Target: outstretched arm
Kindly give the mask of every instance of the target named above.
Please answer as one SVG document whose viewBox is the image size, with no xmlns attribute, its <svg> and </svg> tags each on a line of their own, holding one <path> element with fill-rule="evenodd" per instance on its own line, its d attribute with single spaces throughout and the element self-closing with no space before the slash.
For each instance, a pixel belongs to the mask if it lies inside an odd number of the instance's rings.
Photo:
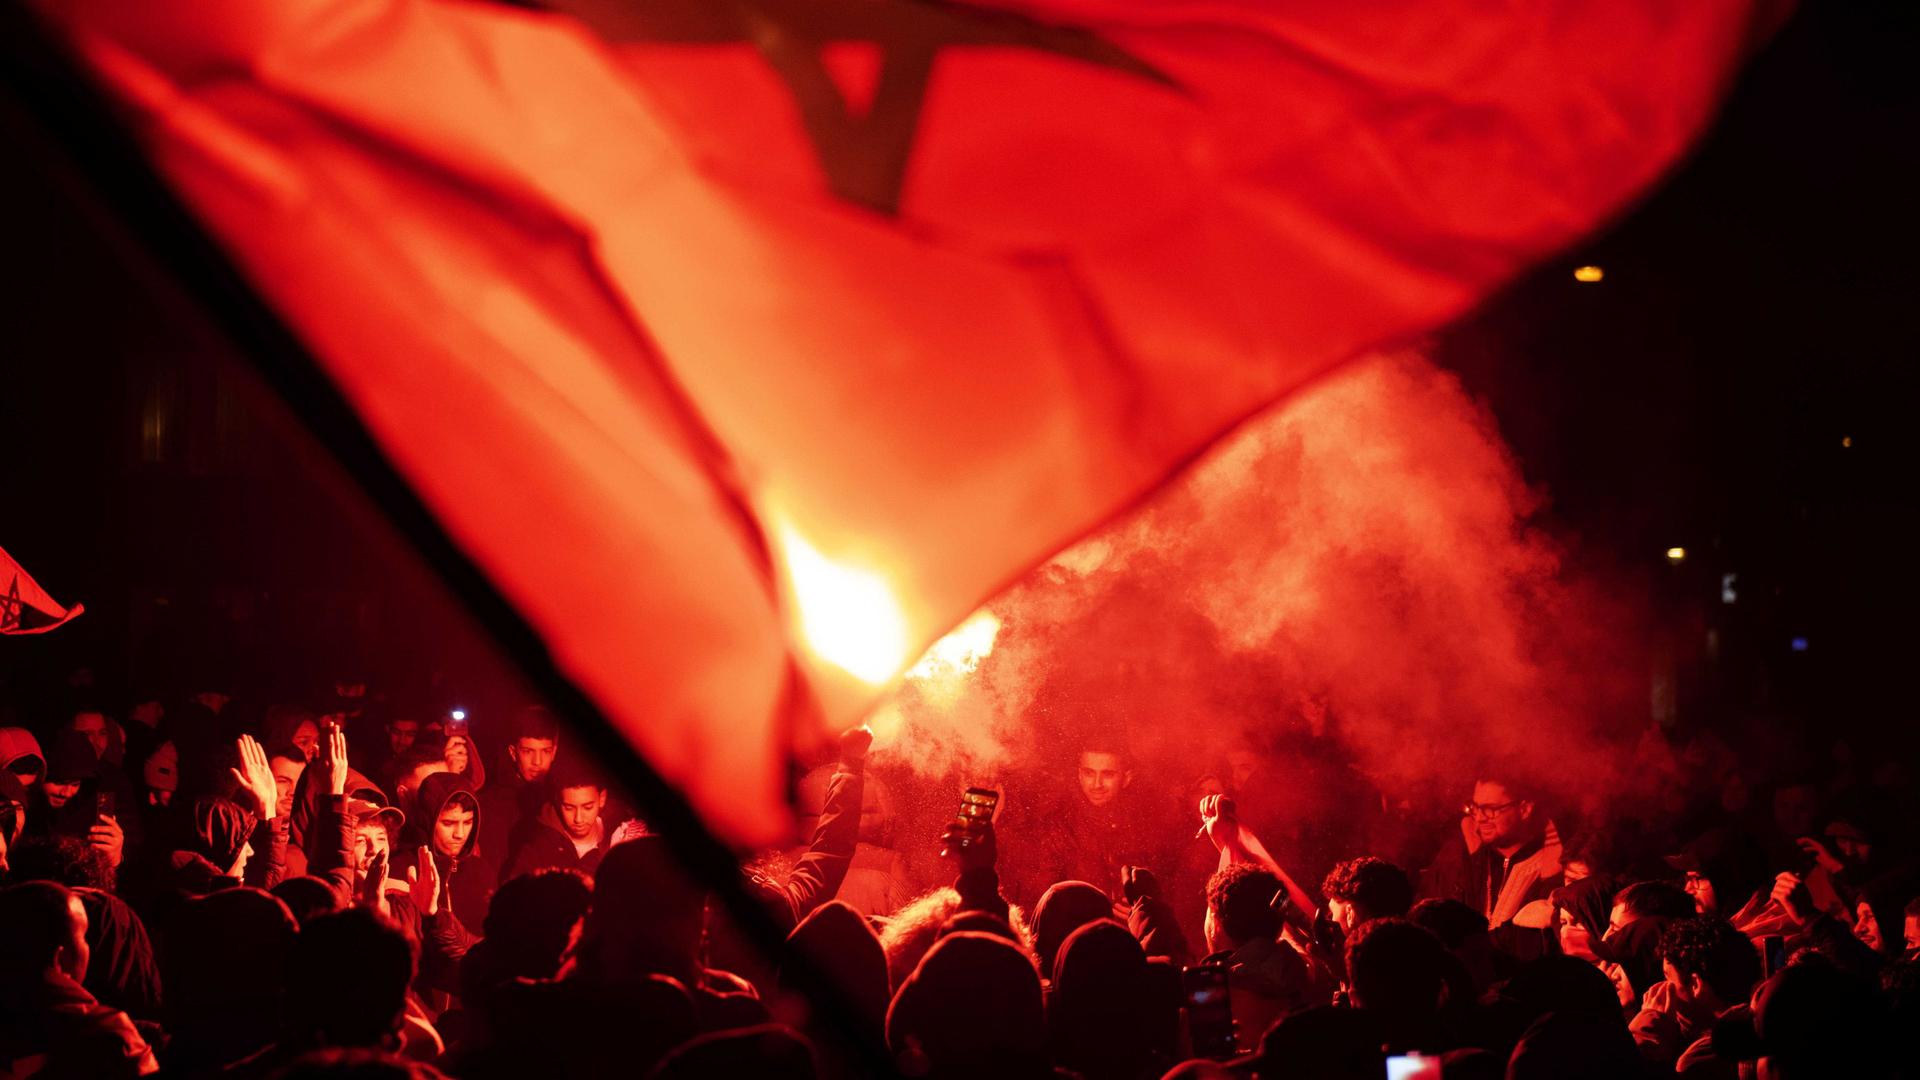
<svg viewBox="0 0 1920 1080">
<path fill-rule="evenodd" d="M 1009 919 L 1009 905 L 1000 892 L 997 871 L 997 841 L 991 821 L 983 821 L 970 826 L 957 822 L 950 824 L 941 837 L 942 847 L 941 855 L 953 863 L 958 871 L 954 886 L 961 899 L 959 911 L 980 910 L 1004 919 Z"/>
<path fill-rule="evenodd" d="M 352 863 L 353 827 L 349 818 L 345 791 L 348 778 L 347 753 L 345 735 L 337 726 L 329 725 L 320 759 L 313 767 L 322 770 L 325 776 L 325 798 L 318 816 L 310 827 L 308 839 L 309 872 L 330 881 L 343 906 L 352 903 L 356 884 Z"/>
<path fill-rule="evenodd" d="M 277 816 L 278 800 L 277 784 L 263 747 L 252 736 L 243 734 L 238 739 L 240 767 L 230 770 L 237 783 L 236 801 L 256 815 L 256 825 L 248 841 L 256 853 L 244 870 L 246 884 L 268 889 L 278 883 L 284 874 L 288 835 L 287 824 Z"/>
<path fill-rule="evenodd" d="M 1249 863 L 1269 870 L 1280 880 L 1287 894 L 1291 916 L 1297 922 L 1309 919 L 1316 906 L 1314 900 L 1284 869 L 1249 828 L 1239 820 L 1233 800 L 1224 794 L 1204 797 L 1200 802 L 1201 834 L 1209 838 L 1219 852 L 1219 867 L 1223 868 L 1234 863 Z"/>
<path fill-rule="evenodd" d="M 864 790 L 864 761 L 873 738 L 870 730 L 861 726 L 843 734 L 840 741 L 840 767 L 830 779 L 824 808 L 806 851 L 798 860 L 784 888 L 784 900 L 795 924 L 837 893 L 848 872 L 857 845 Z"/>
</svg>

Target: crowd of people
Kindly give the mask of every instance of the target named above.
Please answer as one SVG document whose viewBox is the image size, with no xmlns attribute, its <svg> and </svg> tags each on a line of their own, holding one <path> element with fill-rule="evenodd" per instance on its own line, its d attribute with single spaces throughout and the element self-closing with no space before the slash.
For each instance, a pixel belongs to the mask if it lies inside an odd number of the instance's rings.
<svg viewBox="0 0 1920 1080">
<path fill-rule="evenodd" d="M 1186 806 L 1177 818 L 1145 812 L 1136 763 L 1121 740 L 1086 741 L 1068 763 L 1059 801 L 993 815 L 981 793 L 924 845 L 939 877 L 914 881 L 859 729 L 800 787 L 808 831 L 804 847 L 747 861 L 732 884 L 788 936 L 778 956 L 755 949 L 542 707 L 521 708 L 485 748 L 457 713 L 362 710 L 357 686 L 329 706 L 238 709 L 221 693 L 113 710 L 89 702 L 0 729 L 0 1077 L 350 1077 L 985 1077 L 1186 1078 L 1883 1077 L 1920 1075 L 1900 1051 L 1920 998 L 1920 865 L 1908 857 L 1911 785 L 1840 754 L 1818 775 L 1774 777 L 1765 799 L 1747 777 L 1697 773 L 1697 794 L 1579 816 L 1519 765 L 1491 763 L 1454 779 L 1463 807 L 1427 833 L 1309 828 L 1286 793 L 1316 787 L 1286 759 L 1244 748 L 1176 783 Z"/>
</svg>

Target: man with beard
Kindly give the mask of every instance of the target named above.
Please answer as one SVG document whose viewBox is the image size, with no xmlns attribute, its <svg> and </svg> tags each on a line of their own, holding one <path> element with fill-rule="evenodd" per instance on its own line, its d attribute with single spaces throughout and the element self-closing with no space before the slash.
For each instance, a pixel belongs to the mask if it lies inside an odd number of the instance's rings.
<svg viewBox="0 0 1920 1080">
<path fill-rule="evenodd" d="M 1562 883 L 1560 863 L 1561 847 L 1529 792 L 1509 770 L 1495 770 L 1476 781 L 1462 815 L 1467 841 L 1463 855 L 1456 849 L 1443 855 L 1430 872 L 1430 896 L 1460 900 L 1488 919 L 1489 925 L 1496 929 L 1508 922 L 1529 902 L 1545 898 Z"/>
<path fill-rule="evenodd" d="M 1037 848 L 1039 876 L 1029 884 L 1036 895 L 1055 882 L 1073 880 L 1085 881 L 1113 896 L 1121 895 L 1121 868 L 1128 865 L 1167 866 L 1165 817 L 1136 787 L 1135 761 L 1119 738 L 1097 736 L 1083 741 L 1073 760 L 1075 783 L 1042 830 Z"/>
</svg>

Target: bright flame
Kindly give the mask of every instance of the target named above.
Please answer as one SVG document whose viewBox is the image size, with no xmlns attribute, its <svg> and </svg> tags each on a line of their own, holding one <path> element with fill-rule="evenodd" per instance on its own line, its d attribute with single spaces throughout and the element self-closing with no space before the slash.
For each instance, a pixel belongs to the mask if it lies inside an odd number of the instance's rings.
<svg viewBox="0 0 1920 1080">
<path fill-rule="evenodd" d="M 1002 624 L 992 612 L 982 609 L 930 646 L 906 676 L 910 680 L 928 682 L 965 676 L 973 672 L 992 651 Z"/>
<path fill-rule="evenodd" d="M 1583 283 L 1596 283 L 1602 281 L 1604 277 L 1604 269 L 1596 265 L 1585 265 L 1577 268 L 1573 271 L 1573 275 L 1576 280 Z"/>
<path fill-rule="evenodd" d="M 1683 547 L 1676 546 L 1667 549 L 1666 556 L 1670 562 L 1677 564 L 1683 561 L 1687 556 L 1687 550 Z"/>
<path fill-rule="evenodd" d="M 886 684 L 908 659 L 909 637 L 906 617 L 885 579 L 877 573 L 840 564 L 826 557 L 790 526 L 780 529 L 781 544 L 802 632 L 808 646 L 823 659 L 873 686 Z"/>
<path fill-rule="evenodd" d="M 965 688 L 967 679 L 993 650 L 1002 626 L 1001 620 L 990 611 L 982 609 L 930 646 L 903 678 L 912 685 L 922 704 L 946 708 L 958 700 Z M 876 745 L 884 746 L 892 742 L 904 725 L 905 719 L 896 700 L 890 699 L 869 716 L 868 721 L 875 734 Z"/>
</svg>

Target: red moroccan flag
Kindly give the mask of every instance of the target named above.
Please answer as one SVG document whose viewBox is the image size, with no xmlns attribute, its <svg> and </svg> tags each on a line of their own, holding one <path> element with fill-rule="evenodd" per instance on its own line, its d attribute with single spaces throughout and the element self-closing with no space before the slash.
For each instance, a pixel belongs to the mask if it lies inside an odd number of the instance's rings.
<svg viewBox="0 0 1920 1080">
<path fill-rule="evenodd" d="M 38 634 L 54 629 L 83 613 L 84 605 L 76 604 L 70 608 L 58 604 L 4 549 L 0 549 L 0 634 L 11 635 Z"/>
<path fill-rule="evenodd" d="M 1008 580 L 1139 498 L 1231 426 L 1359 351 L 1432 328 L 1618 210 L 1685 150 L 1768 17 L 1743 1 L 1260 3 L 1249 0 L 1034 0 L 965 5 L 899 0 L 557 0 L 549 10 L 435 0 L 41 0 L 131 116 L 158 165 L 313 349 L 402 472 L 634 742 L 731 839 L 765 841 L 783 823 L 779 780 L 792 741 L 818 736 L 793 708 L 791 664 L 832 723 L 854 718 L 914 653 Z"/>
</svg>

